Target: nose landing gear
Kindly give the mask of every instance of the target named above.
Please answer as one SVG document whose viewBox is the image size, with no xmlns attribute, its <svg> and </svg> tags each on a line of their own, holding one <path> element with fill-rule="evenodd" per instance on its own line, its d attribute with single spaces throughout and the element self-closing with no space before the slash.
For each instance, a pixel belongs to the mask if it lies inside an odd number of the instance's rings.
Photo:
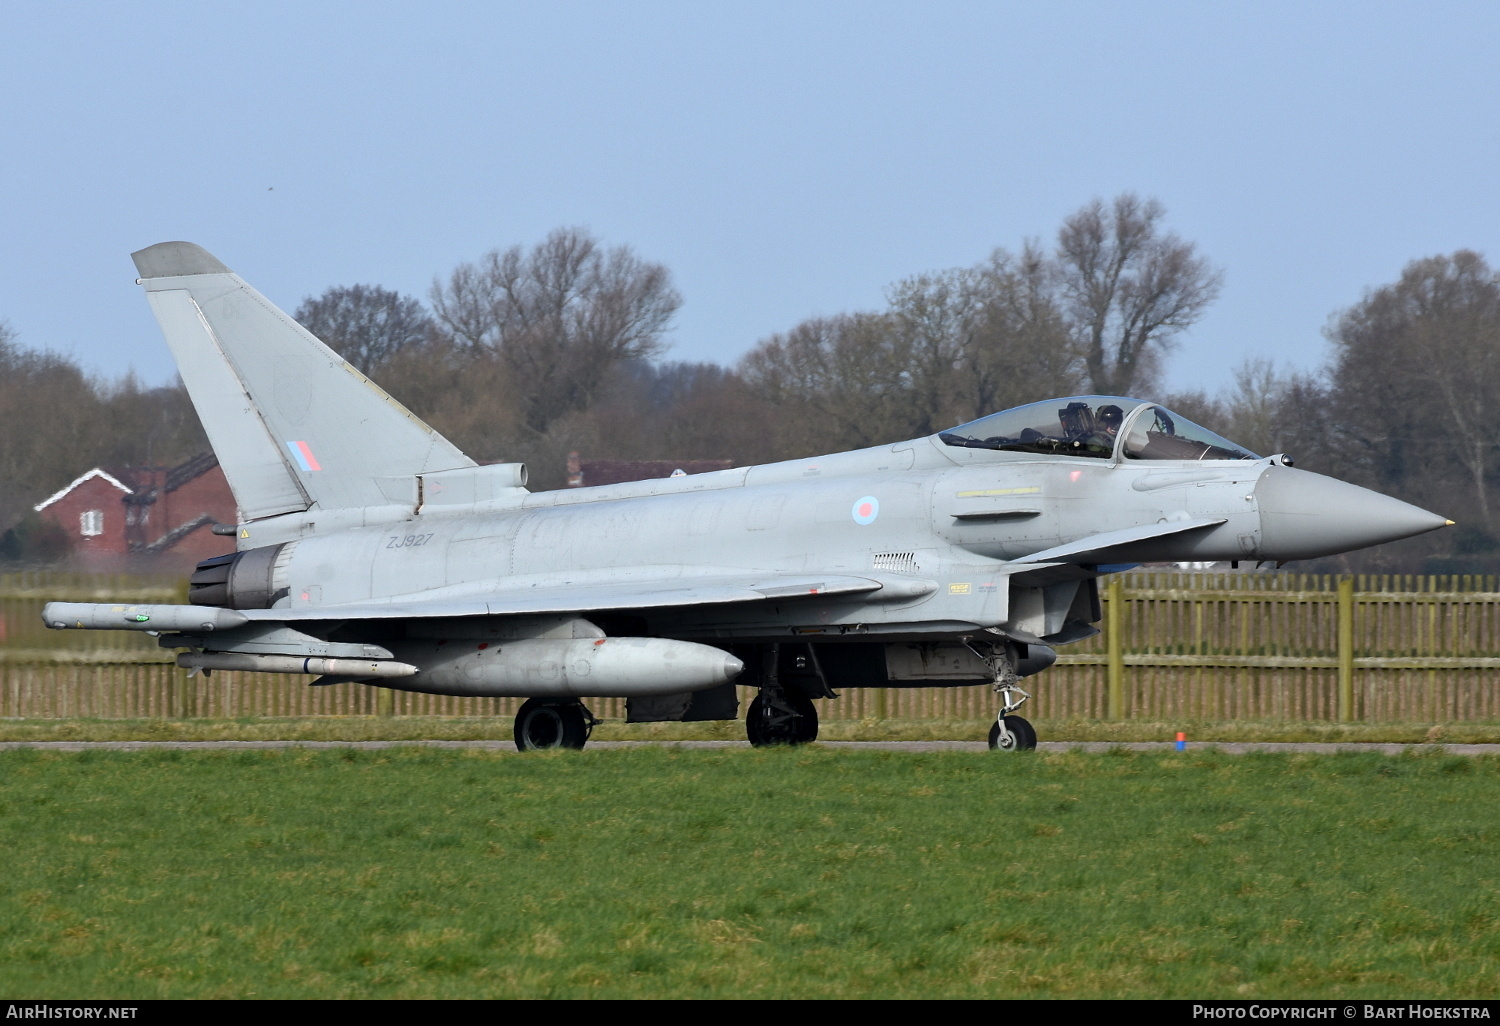
<svg viewBox="0 0 1500 1026">
<path fill-rule="evenodd" d="M 988 741 L 991 750 L 1013 751 L 1035 750 L 1037 743 L 1037 735 L 1029 720 L 1011 714 L 1031 696 L 1012 682 L 998 681 L 995 686 L 996 692 L 1002 696 L 1002 708 L 990 730 Z"/>
<path fill-rule="evenodd" d="M 994 674 L 994 690 L 1002 698 L 1002 707 L 987 737 L 990 750 L 1011 751 L 1035 750 L 1037 743 L 1036 731 L 1028 720 L 1012 714 L 1032 696 L 1018 685 L 1019 677 L 1017 670 L 1021 662 L 1022 652 L 1014 643 L 1008 641 L 1003 645 L 992 645 L 986 651 L 970 646 L 976 653 L 987 659 Z"/>
</svg>

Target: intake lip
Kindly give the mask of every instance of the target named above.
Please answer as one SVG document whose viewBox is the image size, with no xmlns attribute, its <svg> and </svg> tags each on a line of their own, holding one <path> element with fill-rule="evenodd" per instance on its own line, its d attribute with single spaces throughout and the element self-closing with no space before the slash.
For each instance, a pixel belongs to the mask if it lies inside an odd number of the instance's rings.
<svg viewBox="0 0 1500 1026">
<path fill-rule="evenodd" d="M 1311 558 L 1339 553 L 1402 539 L 1444 527 L 1451 523 L 1443 517 L 1397 499 L 1326 476 L 1282 466 L 1270 466 L 1253 489 L 1260 520 L 1261 535 L 1258 551 L 1262 559 L 1286 560 Z"/>
</svg>

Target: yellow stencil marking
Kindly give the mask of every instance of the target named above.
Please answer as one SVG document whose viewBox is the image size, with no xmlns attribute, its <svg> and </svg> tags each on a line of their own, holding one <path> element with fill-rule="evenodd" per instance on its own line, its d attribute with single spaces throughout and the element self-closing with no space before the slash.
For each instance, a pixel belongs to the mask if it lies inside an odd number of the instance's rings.
<svg viewBox="0 0 1500 1026">
<path fill-rule="evenodd" d="M 972 586 L 970 583 L 951 583 L 948 589 L 950 594 L 961 595 L 970 594 Z"/>
</svg>

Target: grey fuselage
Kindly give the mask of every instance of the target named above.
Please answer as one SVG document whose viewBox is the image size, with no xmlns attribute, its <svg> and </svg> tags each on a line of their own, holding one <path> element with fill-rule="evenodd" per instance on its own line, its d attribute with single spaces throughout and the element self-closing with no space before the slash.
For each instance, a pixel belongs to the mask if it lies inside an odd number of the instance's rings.
<svg viewBox="0 0 1500 1026">
<path fill-rule="evenodd" d="M 378 522 L 335 530 L 314 512 L 260 522 L 240 537 L 240 549 L 296 541 L 285 558 L 285 592 L 272 604 L 297 611 L 327 605 L 479 599 L 496 588 L 577 586 L 679 578 L 684 582 L 723 571 L 863 577 L 881 581 L 880 589 L 856 595 L 792 596 L 781 602 L 737 603 L 642 611 L 647 633 L 661 637 L 772 640 L 795 636 L 959 637 L 987 627 L 1031 639 L 1057 634 L 1077 586 L 1051 598 L 1051 623 L 1023 598 L 1051 583 L 1032 566 L 1005 563 L 1075 540 L 1141 525 L 1223 520 L 1211 526 L 1118 547 L 1107 555 L 1111 564 L 1167 560 L 1276 560 L 1312 556 L 1385 539 L 1352 537 L 1346 510 L 1328 509 L 1291 532 L 1277 525 L 1287 503 L 1265 510 L 1268 482 L 1285 480 L 1300 493 L 1333 491 L 1396 503 L 1368 491 L 1281 465 L 1277 458 L 1196 462 L 1069 458 L 958 448 L 925 438 L 861 451 L 700 475 L 519 495 L 511 506 L 483 512 L 378 510 Z M 1009 581 L 1016 570 L 1031 570 L 1032 584 Z"/>
</svg>

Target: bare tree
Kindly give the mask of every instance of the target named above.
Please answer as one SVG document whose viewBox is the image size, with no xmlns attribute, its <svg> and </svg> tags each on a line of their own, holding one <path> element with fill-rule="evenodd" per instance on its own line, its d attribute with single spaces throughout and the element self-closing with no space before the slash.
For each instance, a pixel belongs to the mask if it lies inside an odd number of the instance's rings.
<svg viewBox="0 0 1500 1026">
<path fill-rule="evenodd" d="M 1044 254 L 1030 243 L 1017 256 L 998 249 L 984 265 L 909 278 L 888 290 L 889 310 L 899 341 L 895 357 L 906 362 L 911 411 L 907 419 L 915 434 L 930 433 L 1003 408 L 1076 391 L 1079 385 L 1078 362 L 1054 288 L 1056 275 Z"/>
<path fill-rule="evenodd" d="M 101 416 L 99 397 L 84 374 L 74 363 L 57 354 L 26 349 L 15 342 L 15 332 L 0 324 L 0 527 L 9 527 L 36 502 L 94 464 L 100 433 L 109 429 Z"/>
<path fill-rule="evenodd" d="M 307 297 L 295 311 L 295 319 L 357 369 L 367 374 L 407 347 L 421 345 L 429 338 L 434 324 L 418 300 L 378 286 L 355 285 L 329 288 L 320 297 Z"/>
<path fill-rule="evenodd" d="M 558 416 L 587 408 L 611 368 L 623 360 L 649 358 L 664 349 L 663 336 L 682 300 L 664 266 L 640 260 L 627 246 L 606 250 L 588 233 L 577 228 L 557 230 L 528 252 L 519 247 L 492 251 L 477 263 L 459 265 L 445 282 L 436 282 L 430 294 L 439 332 L 458 347 L 495 354 L 510 373 L 526 427 L 540 435 Z"/>
<path fill-rule="evenodd" d="M 211 449 L 185 387 L 179 379 L 168 385 L 152 387 L 143 386 L 131 371 L 116 381 L 95 381 L 92 386 L 101 404 L 100 430 L 96 432 L 90 461 L 106 465 L 172 465 Z"/>
<path fill-rule="evenodd" d="M 1047 258 L 1034 246 L 1027 246 L 1018 257 L 999 251 L 984 265 L 915 276 L 890 287 L 885 311 L 809 319 L 788 332 L 763 340 L 743 359 L 739 370 L 754 395 L 777 410 L 786 454 L 806 455 L 842 447 L 864 446 L 925 435 L 1011 405 L 1075 392 L 1079 365 L 1053 288 L 1056 276 Z"/>
<path fill-rule="evenodd" d="M 1463 250 L 1448 257 L 1437 257 L 1415 262 L 1406 269 L 1398 286 L 1411 310 L 1411 332 L 1421 374 L 1432 383 L 1451 452 L 1470 475 L 1481 515 L 1487 528 L 1494 525 L 1488 494 L 1488 480 L 1500 440 L 1494 431 L 1495 411 L 1500 408 L 1500 280 L 1478 253 Z"/>
<path fill-rule="evenodd" d="M 808 319 L 787 332 L 763 340 L 743 358 L 738 370 L 755 395 L 778 410 L 782 449 L 789 455 L 804 456 L 913 437 L 909 350 L 888 315 L 863 313 Z"/>
<path fill-rule="evenodd" d="M 1055 287 L 1057 276 L 1054 265 L 1036 244 L 1028 241 L 1017 255 L 998 248 L 987 263 L 980 267 L 983 318 L 967 362 L 972 398 L 972 416 L 980 416 L 1000 409 L 1079 391 L 1082 385 L 1079 354 L 1071 339 L 1067 319 Z"/>
<path fill-rule="evenodd" d="M 493 351 L 464 349 L 437 334 L 424 345 L 407 347 L 393 355 L 378 369 L 377 382 L 413 413 L 478 461 L 500 460 L 528 462 L 526 442 L 533 436 L 521 423 L 510 372 Z"/>
<path fill-rule="evenodd" d="M 1229 397 L 1226 422 L 1222 429 L 1230 437 L 1253 451 L 1264 455 L 1279 451 L 1275 443 L 1282 387 L 1282 382 L 1275 369 L 1274 361 L 1261 357 L 1245 359 L 1235 368 L 1233 389 Z"/>
<path fill-rule="evenodd" d="M 1222 278 L 1190 244 L 1159 228 L 1165 210 L 1156 200 L 1143 200 L 1129 193 L 1118 196 L 1107 206 L 1097 199 L 1066 219 L 1058 235 L 1057 264 L 1061 294 L 1093 390 L 1103 394 L 1127 394 L 1150 374 L 1158 357 L 1172 344 L 1174 336 L 1194 323 L 1219 293 Z"/>
<path fill-rule="evenodd" d="M 975 400 L 973 378 L 980 365 L 980 342 L 987 320 L 984 276 L 971 269 L 959 269 L 909 278 L 888 289 L 888 323 L 893 331 L 891 360 L 905 366 L 896 380 L 903 382 L 905 417 L 911 435 L 926 435 L 974 416 Z"/>
<path fill-rule="evenodd" d="M 1348 477 L 1347 456 L 1334 420 L 1335 407 L 1330 386 L 1322 376 L 1299 372 L 1287 374 L 1281 383 L 1277 403 L 1279 413 L 1270 451 L 1284 453 L 1294 457 L 1298 466 L 1306 469 Z"/>
<path fill-rule="evenodd" d="M 1388 287 L 1369 291 L 1361 302 L 1335 316 L 1325 330 L 1335 349 L 1331 374 L 1334 423 L 1355 480 L 1387 492 L 1403 494 L 1440 455 L 1430 431 L 1424 429 L 1427 408 L 1426 387 L 1417 374 L 1412 373 L 1410 349 L 1392 344 L 1402 336 L 1400 305 Z"/>
<path fill-rule="evenodd" d="M 1264 455 L 1283 453 L 1294 456 L 1300 466 L 1309 462 L 1326 464 L 1335 446 L 1330 443 L 1329 402 L 1326 388 L 1315 376 L 1295 371 L 1278 371 L 1272 360 L 1256 356 L 1242 361 L 1234 370 L 1233 385 L 1214 399 L 1197 390 L 1163 397 L 1163 402 L 1174 410 L 1219 433 L 1251 451 Z"/>
<path fill-rule="evenodd" d="M 1411 262 L 1396 283 L 1373 290 L 1361 302 L 1338 317 L 1328 331 L 1337 351 L 1334 375 L 1342 416 L 1354 443 L 1364 447 L 1384 483 L 1405 490 L 1431 479 L 1440 461 L 1451 460 L 1470 479 L 1478 512 L 1487 528 L 1494 524 L 1488 490 L 1500 444 L 1492 422 L 1500 403 L 1500 277 L 1477 252 L 1463 251 Z"/>
<path fill-rule="evenodd" d="M 589 410 L 560 418 L 548 432 L 548 438 L 567 438 L 567 448 L 595 458 L 652 459 L 726 458 L 740 466 L 768 462 L 784 456 L 777 446 L 779 412 L 757 399 L 736 372 L 712 363 L 626 361 L 619 364 Z"/>
</svg>

